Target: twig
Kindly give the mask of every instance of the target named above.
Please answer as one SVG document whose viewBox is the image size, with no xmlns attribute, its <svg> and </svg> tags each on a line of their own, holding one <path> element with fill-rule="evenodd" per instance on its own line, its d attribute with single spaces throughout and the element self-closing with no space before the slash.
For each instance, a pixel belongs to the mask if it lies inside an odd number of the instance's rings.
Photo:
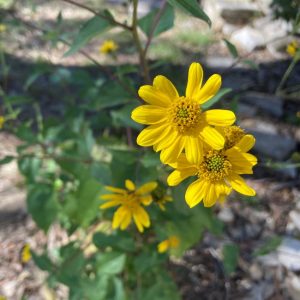
<svg viewBox="0 0 300 300">
<path fill-rule="evenodd" d="M 86 10 L 90 12 L 99 17 L 108 21 L 113 25 L 115 25 L 131 31 L 132 29 L 133 28 L 123 23 L 119 22 L 112 18 L 110 18 L 110 17 L 100 13 L 87 6 L 72 0 L 60 0 L 67 3 L 68 3 Z"/>
<path fill-rule="evenodd" d="M 137 12 L 138 0 L 133 0 L 133 7 L 132 26 L 132 33 L 133 37 L 137 50 L 139 54 L 139 58 L 142 69 L 143 75 L 145 82 L 146 83 L 150 83 L 151 81 L 150 77 L 148 64 L 146 59 L 142 45 L 138 34 L 137 27 Z"/>
<path fill-rule="evenodd" d="M 102 72 L 106 74 L 111 80 L 114 80 L 118 82 L 122 88 L 128 92 L 129 94 L 138 99 L 139 99 L 136 93 L 132 93 L 134 92 L 124 83 L 120 80 L 120 78 L 115 75 L 106 67 L 101 64 L 89 54 L 87 53 L 83 50 L 79 50 L 78 52 L 92 62 L 98 67 L 102 70 Z M 42 28 L 40 28 L 16 16 L 15 13 L 10 12 L 12 13 L 9 14 L 15 19 L 23 23 L 26 27 L 39 31 L 43 33 L 47 33 L 49 31 Z M 62 38 L 58 38 L 59 41 L 68 46 L 71 46 L 71 43 Z"/>
<path fill-rule="evenodd" d="M 160 19 L 162 15 L 166 8 L 167 2 L 167 0 L 164 0 L 158 12 L 155 17 L 149 34 L 144 50 L 144 56 L 146 57 L 147 52 L 150 45 L 152 41 L 156 27 L 157 27 Z"/>
</svg>

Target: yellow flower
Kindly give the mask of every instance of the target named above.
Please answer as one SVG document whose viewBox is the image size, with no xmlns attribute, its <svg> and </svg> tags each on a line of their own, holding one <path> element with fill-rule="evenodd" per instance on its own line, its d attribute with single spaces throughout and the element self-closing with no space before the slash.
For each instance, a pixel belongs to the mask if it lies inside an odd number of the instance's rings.
<svg viewBox="0 0 300 300">
<path fill-rule="evenodd" d="M 299 45 L 297 41 L 295 40 L 294 40 L 289 44 L 288 45 L 286 49 L 287 53 L 291 56 L 294 57 L 299 48 Z"/>
<path fill-rule="evenodd" d="M 30 246 L 29 244 L 25 244 L 22 250 L 21 257 L 22 264 L 23 263 L 27 263 L 31 258 Z"/>
<path fill-rule="evenodd" d="M 299 110 L 296 114 L 297 117 L 300 118 L 300 112 Z"/>
<path fill-rule="evenodd" d="M 224 136 L 226 139 L 225 145 L 230 141 L 235 143 L 229 147 L 219 150 L 215 150 L 208 146 L 205 147 L 204 156 L 193 163 L 189 162 L 183 153 L 175 164 L 170 164 L 175 170 L 169 176 L 167 180 L 170 186 L 174 186 L 179 184 L 183 180 L 190 176 L 198 175 L 198 179 L 189 185 L 186 192 L 185 197 L 187 204 L 191 207 L 193 207 L 203 200 L 204 206 L 208 207 L 212 206 L 218 201 L 223 201 L 230 192 L 233 189 L 242 194 L 250 196 L 255 196 L 255 191 L 247 185 L 240 175 L 243 174 L 253 174 L 252 167 L 257 164 L 257 158 L 251 154 L 247 153 L 254 145 L 255 139 L 252 135 L 244 134 L 242 136 L 236 133 L 240 130 L 237 126 L 233 126 L 226 129 Z"/>
<path fill-rule="evenodd" d="M 118 49 L 118 45 L 112 40 L 106 40 L 106 42 L 105 40 L 99 49 L 100 52 L 104 54 L 108 54 L 114 52 Z"/>
<path fill-rule="evenodd" d="M 144 85 L 138 90 L 139 95 L 147 104 L 135 108 L 132 113 L 132 119 L 138 123 L 144 124 L 149 126 L 142 130 L 137 139 L 138 145 L 146 147 L 153 146 L 155 151 L 161 151 L 160 157 L 163 163 L 168 163 L 175 162 L 180 154 L 184 150 L 188 160 L 192 162 L 198 161 L 203 155 L 203 142 L 208 143 L 213 148 L 218 150 L 223 148 L 225 142 L 224 137 L 212 126 L 228 126 L 234 123 L 235 119 L 234 113 L 228 110 L 213 109 L 203 112 L 201 106 L 215 95 L 218 91 L 221 85 L 221 77 L 217 74 L 212 75 L 202 87 L 203 73 L 203 69 L 199 63 L 192 63 L 189 69 L 188 75 L 188 79 L 185 96 L 180 96 L 172 83 L 165 77 L 160 75 L 155 77 L 152 85 Z"/>
<path fill-rule="evenodd" d="M 0 129 L 4 128 L 3 127 L 4 122 L 5 124 L 5 118 L 2 116 L 0 116 Z"/>
<path fill-rule="evenodd" d="M 1 24 L 0 25 L 0 33 L 1 33 L 5 32 L 7 27 L 5 26 L 7 25 Z"/>
<path fill-rule="evenodd" d="M 142 232 L 144 231 L 144 227 L 150 227 L 150 219 L 148 214 L 142 205 L 146 206 L 152 203 L 152 198 L 151 193 L 157 186 L 157 182 L 150 182 L 143 185 L 140 188 L 136 189 L 135 184 L 130 180 L 126 180 L 125 185 L 126 189 L 122 189 L 109 186 L 105 188 L 115 194 L 106 194 L 101 196 L 102 200 L 107 200 L 107 202 L 101 205 L 99 209 L 106 209 L 112 207 L 119 206 L 119 207 L 114 214 L 112 226 L 115 229 L 120 227 L 121 230 L 125 230 L 130 224 L 133 219 L 139 231 Z"/>
<path fill-rule="evenodd" d="M 169 250 L 169 249 L 176 248 L 179 246 L 180 241 L 178 237 L 176 236 L 170 236 L 169 238 L 163 241 L 158 244 L 158 251 L 159 253 L 163 253 Z"/>
<path fill-rule="evenodd" d="M 8 299 L 4 296 L 0 295 L 0 300 L 6 300 Z"/>
</svg>

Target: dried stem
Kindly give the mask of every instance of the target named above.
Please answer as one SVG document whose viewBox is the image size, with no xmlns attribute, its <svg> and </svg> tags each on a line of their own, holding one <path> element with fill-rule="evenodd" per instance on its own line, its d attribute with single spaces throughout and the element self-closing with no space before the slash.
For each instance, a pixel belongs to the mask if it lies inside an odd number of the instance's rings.
<svg viewBox="0 0 300 300">
<path fill-rule="evenodd" d="M 131 27 L 123 23 L 117 21 L 111 18 L 110 17 L 100 13 L 89 7 L 85 5 L 72 0 L 60 0 L 67 3 L 68 3 L 86 10 L 90 12 L 99 17 L 108 21 L 113 25 L 115 25 L 131 31 L 132 29 Z"/>
</svg>

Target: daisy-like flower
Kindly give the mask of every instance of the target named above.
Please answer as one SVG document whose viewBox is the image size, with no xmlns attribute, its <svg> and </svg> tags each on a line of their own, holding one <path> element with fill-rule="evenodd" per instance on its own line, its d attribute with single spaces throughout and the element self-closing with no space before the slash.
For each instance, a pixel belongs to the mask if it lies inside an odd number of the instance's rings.
<svg viewBox="0 0 300 300">
<path fill-rule="evenodd" d="M 294 57 L 299 48 L 299 45 L 297 41 L 295 40 L 294 40 L 290 43 L 289 43 L 286 49 L 287 53 L 291 56 Z"/>
<path fill-rule="evenodd" d="M 157 249 L 158 247 L 158 252 L 161 253 L 167 252 L 168 250 L 176 248 L 179 246 L 180 242 L 179 238 L 176 236 L 170 236 L 169 238 L 159 243 Z"/>
<path fill-rule="evenodd" d="M 174 186 L 179 184 L 183 180 L 190 176 L 198 175 L 198 179 L 189 185 L 185 194 L 186 201 L 189 206 L 193 207 L 203 200 L 204 206 L 208 207 L 212 206 L 218 201 L 223 201 L 230 193 L 232 189 L 242 194 L 250 196 L 255 196 L 255 191 L 247 185 L 240 175 L 243 174 L 253 174 L 252 167 L 257 164 L 257 158 L 251 154 L 247 153 L 255 144 L 255 139 L 252 135 L 246 134 L 238 126 L 232 126 L 221 130 L 220 131 L 226 140 L 224 149 L 216 150 L 207 146 L 205 147 L 204 156 L 193 163 L 189 162 L 183 153 L 175 164 L 170 164 L 175 170 L 169 176 L 167 180 L 170 186 Z"/>
<path fill-rule="evenodd" d="M 142 205 L 147 206 L 152 203 L 152 197 L 150 193 L 157 187 L 157 182 L 150 182 L 143 185 L 140 188 L 136 189 L 135 184 L 130 180 L 126 180 L 125 185 L 126 189 L 122 189 L 110 186 L 106 186 L 105 188 L 114 194 L 106 194 L 101 196 L 101 199 L 108 201 L 101 205 L 99 209 L 105 209 L 117 206 L 120 207 L 115 211 L 113 219 L 112 226 L 115 229 L 120 227 L 121 230 L 125 230 L 131 223 L 133 219 L 139 231 L 142 232 L 144 231 L 144 227 L 150 227 L 150 219 L 148 214 Z"/>
<path fill-rule="evenodd" d="M 132 119 L 138 123 L 144 124 L 149 126 L 142 130 L 137 139 L 137 144 L 144 147 L 153 146 L 155 151 L 161 151 L 160 159 L 164 163 L 175 162 L 181 153 L 184 151 L 188 160 L 192 162 L 198 161 L 203 155 L 203 141 L 210 145 L 212 148 L 218 150 L 223 148 L 225 142 L 224 137 L 212 126 L 228 126 L 234 123 L 235 119 L 233 111 L 216 109 L 205 111 L 204 113 L 200 106 L 213 97 L 218 91 L 221 85 L 221 77 L 217 74 L 212 75 L 202 87 L 203 75 L 203 69 L 199 63 L 192 63 L 189 69 L 185 96 L 180 96 L 172 83 L 165 77 L 160 75 L 155 77 L 152 85 L 144 85 L 138 90 L 139 95 L 147 104 L 135 108 L 132 113 Z"/>
<path fill-rule="evenodd" d="M 166 189 L 161 186 L 157 185 L 159 186 L 152 192 L 153 202 L 158 205 L 161 210 L 164 211 L 166 210 L 165 206 L 168 202 L 172 202 L 173 201 L 172 197 L 166 194 Z"/>
<path fill-rule="evenodd" d="M 106 42 L 105 40 L 99 49 L 100 52 L 104 54 L 108 54 L 114 52 L 118 49 L 118 45 L 112 40 L 106 40 Z"/>
</svg>

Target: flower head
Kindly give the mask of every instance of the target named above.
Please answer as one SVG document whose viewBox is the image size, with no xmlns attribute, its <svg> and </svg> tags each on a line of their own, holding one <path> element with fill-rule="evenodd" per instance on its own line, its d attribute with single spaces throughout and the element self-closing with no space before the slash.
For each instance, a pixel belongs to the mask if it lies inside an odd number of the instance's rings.
<svg viewBox="0 0 300 300">
<path fill-rule="evenodd" d="M 158 205 L 161 210 L 164 211 L 166 210 L 165 206 L 168 202 L 172 202 L 173 201 L 172 197 L 166 194 L 166 192 L 165 188 L 159 185 L 158 186 L 152 193 L 153 202 Z"/>
<path fill-rule="evenodd" d="M 158 252 L 161 253 L 167 252 L 169 249 L 176 248 L 179 246 L 180 242 L 179 238 L 176 236 L 170 236 L 169 238 L 163 241 L 158 244 Z"/>
<path fill-rule="evenodd" d="M 294 40 L 290 43 L 289 43 L 286 49 L 287 53 L 291 56 L 294 57 L 296 53 L 299 49 L 299 45 L 297 41 L 295 40 Z"/>
<path fill-rule="evenodd" d="M 0 116 L 0 129 L 4 128 L 3 127 L 4 122 L 5 124 L 5 118 L 2 116 Z"/>
<path fill-rule="evenodd" d="M 6 25 L 2 24 L 0 24 L 0 33 L 1 33 L 5 32 L 7 28 Z"/>
<path fill-rule="evenodd" d="M 21 259 L 22 263 L 26 263 L 31 259 L 31 255 L 30 246 L 29 244 L 25 244 L 22 250 L 21 255 Z"/>
<path fill-rule="evenodd" d="M 133 219 L 139 231 L 142 232 L 144 231 L 144 227 L 150 227 L 150 219 L 148 214 L 143 207 L 149 205 L 152 201 L 152 197 L 150 193 L 157 187 L 157 182 L 150 182 L 143 185 L 140 188 L 136 189 L 135 184 L 130 180 L 126 180 L 125 185 L 126 189 L 122 189 L 109 186 L 106 186 L 106 189 L 114 193 L 112 194 L 106 194 L 101 196 L 102 199 L 108 201 L 101 205 L 99 209 L 106 209 L 112 207 L 119 206 L 117 210 L 115 211 L 113 219 L 112 226 L 115 229 L 120 227 L 121 230 L 125 230 L 130 224 Z"/>
<path fill-rule="evenodd" d="M 118 45 L 112 40 L 106 40 L 106 42 L 105 40 L 101 46 L 100 45 L 99 51 L 104 54 L 108 54 L 114 52 L 118 49 Z"/>
<path fill-rule="evenodd" d="M 191 208 L 203 200 L 204 206 L 208 207 L 212 206 L 218 201 L 223 201 L 226 196 L 230 194 L 231 190 L 233 189 L 242 194 L 250 196 L 255 196 L 255 191 L 247 185 L 239 174 L 253 174 L 252 168 L 257 162 L 256 157 L 251 154 L 247 153 L 253 146 L 255 142 L 255 138 L 251 135 L 245 134 L 241 134 L 241 129 L 235 125 L 223 131 L 223 135 L 226 141 L 223 149 L 216 150 L 207 145 L 204 150 L 204 156 L 193 163 L 189 162 L 183 153 L 175 164 L 170 164 L 175 170 L 168 176 L 168 184 L 174 186 L 178 184 L 187 177 L 196 175 L 198 179 L 188 186 L 185 197 L 187 203 Z"/>
<path fill-rule="evenodd" d="M 192 162 L 198 161 L 203 155 L 203 146 L 204 142 L 208 144 L 214 149 L 218 150 L 223 148 L 225 141 L 224 137 L 213 126 L 228 126 L 234 123 L 235 119 L 234 113 L 228 110 L 213 109 L 213 110 L 204 111 L 200 106 L 216 95 L 221 85 L 221 77 L 217 74 L 212 75 L 203 86 L 203 71 L 200 63 L 192 63 L 189 69 L 188 75 L 188 79 L 185 96 L 180 96 L 172 83 L 165 77 L 160 75 L 155 77 L 152 85 L 144 85 L 139 90 L 139 95 L 147 104 L 138 107 L 134 109 L 131 116 L 134 121 L 143 124 L 150 125 L 141 132 L 137 138 L 137 143 L 141 146 L 153 146 L 155 151 L 161 151 L 160 157 L 163 163 L 171 163 L 176 161 L 181 153 L 184 151 L 188 160 Z"/>
</svg>

